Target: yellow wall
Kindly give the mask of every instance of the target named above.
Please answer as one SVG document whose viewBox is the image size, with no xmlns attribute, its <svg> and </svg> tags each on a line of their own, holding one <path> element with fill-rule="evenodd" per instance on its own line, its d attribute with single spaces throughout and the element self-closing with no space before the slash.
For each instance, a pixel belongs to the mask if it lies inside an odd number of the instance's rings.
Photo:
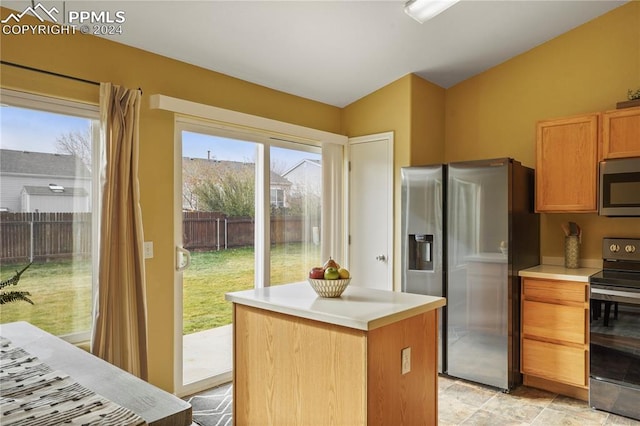
<svg viewBox="0 0 640 426">
<path fill-rule="evenodd" d="M 140 122 L 140 188 L 145 240 L 154 242 L 154 258 L 146 261 L 149 334 L 150 382 L 173 392 L 173 365 L 174 259 L 172 190 L 173 186 L 173 148 L 174 142 L 173 113 L 148 109 L 148 96 L 157 93 L 336 133 L 340 131 L 341 125 L 339 108 L 289 95 L 100 38 L 80 34 L 73 36 L 51 35 L 4 35 L 0 37 L 2 60 L 96 81 L 106 81 L 132 88 L 142 87 L 144 93 Z M 3 87 L 98 103 L 98 87 L 2 65 L 0 82 Z M 6 16 L 9 12 L 3 8 L 0 16 Z"/>
<path fill-rule="evenodd" d="M 445 118 L 444 114 L 445 98 L 446 90 L 412 74 L 411 101 L 411 137 L 410 144 L 411 148 L 409 165 L 424 165 L 444 162 L 445 132 Z"/>
<path fill-rule="evenodd" d="M 537 120 L 615 109 L 616 102 L 626 100 L 627 90 L 640 88 L 640 2 L 634 1 L 451 88 L 446 91 L 446 134 L 445 157 L 448 162 L 474 159 L 510 156 L 531 167 L 535 167 L 535 125 Z M 605 236 L 640 236 L 640 218 L 608 218 L 590 214 L 542 214 L 541 219 L 541 251 L 543 256 L 562 257 L 563 234 L 559 224 L 572 220 L 578 223 L 585 231 L 581 254 L 582 259 L 601 259 L 601 239 Z"/>
<path fill-rule="evenodd" d="M 344 108 L 342 117 L 343 125 L 343 132 L 351 137 L 393 131 L 394 135 L 394 218 L 400 218 L 400 204 L 401 192 L 400 167 L 441 162 L 443 158 L 444 126 L 443 116 L 445 94 L 443 89 L 414 75 L 407 75 Z M 394 288 L 400 289 L 400 247 L 399 243 L 400 227 L 400 220 L 394 220 L 394 275 Z"/>
</svg>

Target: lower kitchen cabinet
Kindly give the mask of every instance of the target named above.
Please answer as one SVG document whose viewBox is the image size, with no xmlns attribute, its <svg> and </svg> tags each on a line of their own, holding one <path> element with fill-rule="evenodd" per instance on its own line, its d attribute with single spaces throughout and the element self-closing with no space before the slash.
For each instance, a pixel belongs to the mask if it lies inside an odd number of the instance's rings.
<svg viewBox="0 0 640 426">
<path fill-rule="evenodd" d="M 588 327 L 589 323 L 588 283 L 545 279 L 524 278 L 522 288 L 522 325 L 521 370 L 524 384 L 588 401 L 589 355 Z"/>
<path fill-rule="evenodd" d="M 522 343 L 523 357 L 523 373 L 558 382 L 580 387 L 586 387 L 587 383 L 585 374 L 587 363 L 587 351 L 583 349 L 559 344 L 545 342 L 524 338 Z"/>
</svg>

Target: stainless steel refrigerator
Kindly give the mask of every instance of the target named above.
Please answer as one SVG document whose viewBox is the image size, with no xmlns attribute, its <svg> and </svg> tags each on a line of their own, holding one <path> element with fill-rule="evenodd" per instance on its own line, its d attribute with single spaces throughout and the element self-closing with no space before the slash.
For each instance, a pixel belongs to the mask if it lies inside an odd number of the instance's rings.
<svg viewBox="0 0 640 426">
<path fill-rule="evenodd" d="M 447 305 L 441 312 L 439 371 L 448 375 L 508 390 L 522 381 L 519 370 L 520 290 L 518 270 L 539 264 L 539 217 L 534 212 L 534 172 L 511 158 L 487 160 L 402 168 L 402 291 L 447 297 Z"/>
</svg>

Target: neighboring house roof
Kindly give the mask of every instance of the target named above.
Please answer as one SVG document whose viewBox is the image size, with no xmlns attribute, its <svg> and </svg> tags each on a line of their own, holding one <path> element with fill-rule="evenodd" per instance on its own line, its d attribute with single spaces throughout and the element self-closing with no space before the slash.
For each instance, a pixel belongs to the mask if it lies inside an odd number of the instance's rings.
<svg viewBox="0 0 640 426">
<path fill-rule="evenodd" d="M 90 178 L 91 174 L 79 158 L 73 155 L 35 152 L 0 149 L 0 170 L 2 174 L 9 173 L 13 174 L 36 175 L 41 175 L 67 177 L 83 177 Z"/>
<path fill-rule="evenodd" d="M 305 159 L 299 161 L 282 174 L 282 176 L 286 176 L 296 169 L 303 165 L 303 164 L 307 164 L 318 167 L 321 167 L 322 163 L 318 160 L 313 160 L 309 158 L 305 158 Z"/>
<path fill-rule="evenodd" d="M 320 160 L 312 159 L 303 159 L 291 167 L 281 175 L 285 177 L 294 170 L 298 168 L 302 165 L 305 164 L 309 164 L 314 166 L 321 167 L 321 162 Z"/>
<path fill-rule="evenodd" d="M 254 163 L 219 160 L 212 160 L 200 158 L 183 157 L 183 161 L 187 161 L 196 162 L 206 165 L 212 168 L 220 167 L 231 168 L 239 170 L 243 168 L 249 168 L 253 169 L 256 165 Z M 270 170 L 270 181 L 271 185 L 293 185 L 290 181 L 282 176 Z"/>
<path fill-rule="evenodd" d="M 88 196 L 88 192 L 84 188 L 72 187 L 66 187 L 61 191 L 53 191 L 50 187 L 46 186 L 24 186 L 23 191 L 30 195 L 35 196 L 39 195 L 54 196 L 74 196 L 79 197 L 84 196 Z"/>
</svg>

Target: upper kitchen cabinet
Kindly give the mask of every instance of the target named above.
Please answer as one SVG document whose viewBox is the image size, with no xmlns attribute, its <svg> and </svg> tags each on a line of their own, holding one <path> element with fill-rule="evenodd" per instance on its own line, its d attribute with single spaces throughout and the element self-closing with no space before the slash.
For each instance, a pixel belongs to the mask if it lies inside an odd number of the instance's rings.
<svg viewBox="0 0 640 426">
<path fill-rule="evenodd" d="M 593 113 L 584 115 L 566 118 L 540 121 L 537 125 L 536 154 L 536 212 L 597 212 L 597 187 L 599 154 L 598 153 L 598 130 L 600 114 Z"/>
<path fill-rule="evenodd" d="M 603 114 L 603 129 L 602 133 L 603 141 L 603 158 L 608 159 L 630 157 L 640 157 L 640 107 L 635 107 L 608 111 Z"/>
</svg>

